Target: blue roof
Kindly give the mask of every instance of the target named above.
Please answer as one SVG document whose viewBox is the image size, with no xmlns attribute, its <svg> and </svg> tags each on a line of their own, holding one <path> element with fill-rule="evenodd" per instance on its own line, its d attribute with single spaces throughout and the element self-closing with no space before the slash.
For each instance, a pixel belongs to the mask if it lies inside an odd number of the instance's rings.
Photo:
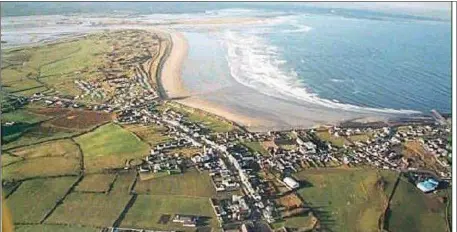
<svg viewBox="0 0 457 232">
<path fill-rule="evenodd" d="M 417 185 L 417 186 L 420 190 L 424 192 L 428 192 L 432 191 L 436 189 L 439 183 L 439 182 L 435 180 L 430 178 L 431 179 L 424 180 L 426 181 L 420 182 Z"/>
</svg>

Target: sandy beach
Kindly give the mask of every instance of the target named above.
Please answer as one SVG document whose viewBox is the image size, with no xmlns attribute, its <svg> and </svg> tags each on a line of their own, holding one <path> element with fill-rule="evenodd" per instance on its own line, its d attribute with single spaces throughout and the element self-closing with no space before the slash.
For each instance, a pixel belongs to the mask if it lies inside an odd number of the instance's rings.
<svg viewBox="0 0 457 232">
<path fill-rule="evenodd" d="M 253 118 L 234 112 L 231 110 L 200 98 L 197 96 L 192 96 L 188 90 L 185 87 L 182 81 L 181 75 L 183 62 L 187 58 L 188 50 L 188 45 L 185 37 L 181 33 L 169 31 L 172 42 L 172 48 L 168 57 L 163 66 L 161 81 L 166 93 L 169 98 L 185 98 L 176 101 L 187 106 L 200 109 L 214 114 L 247 127 L 259 127 L 272 123 L 265 120 L 261 120 Z"/>
</svg>

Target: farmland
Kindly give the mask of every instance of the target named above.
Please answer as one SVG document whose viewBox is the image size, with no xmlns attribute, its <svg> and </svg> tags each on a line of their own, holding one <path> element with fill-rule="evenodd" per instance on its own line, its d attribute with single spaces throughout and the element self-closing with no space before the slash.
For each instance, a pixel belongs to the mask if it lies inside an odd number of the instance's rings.
<svg viewBox="0 0 457 232">
<path fill-rule="evenodd" d="M 23 160 L 23 158 L 11 155 L 7 153 L 3 153 L 1 156 L 2 166 L 3 167 L 19 161 Z"/>
<path fill-rule="evenodd" d="M 84 153 L 85 165 L 86 170 L 90 172 L 94 172 L 109 168 L 117 168 L 124 167 L 126 161 L 130 159 L 141 158 L 149 153 L 149 147 L 135 136 L 126 130 L 119 126 L 114 124 L 108 124 L 98 128 L 94 131 L 75 138 L 75 141 L 80 145 L 83 152 Z"/>
<path fill-rule="evenodd" d="M 210 204 L 209 198 L 174 196 L 139 195 L 134 204 L 125 217 L 121 224 L 121 227 L 143 228 L 175 230 L 187 230 L 178 224 L 171 222 L 171 221 L 166 224 L 160 224 L 159 219 L 163 214 L 167 214 L 173 216 L 178 213 L 182 214 L 199 215 L 207 218 L 205 224 L 214 228 L 218 228 L 218 225 L 214 214 Z M 187 229 L 192 231 L 195 229 Z"/>
<path fill-rule="evenodd" d="M 113 224 L 118 217 L 130 198 L 128 193 L 123 194 L 109 195 L 93 193 L 78 193 L 74 192 L 69 194 L 62 204 L 58 206 L 54 213 L 48 218 L 47 222 L 61 224 L 65 223 L 90 226 L 101 227 Z"/>
<path fill-rule="evenodd" d="M 318 170 L 303 171 L 297 174 L 297 178 L 302 181 L 308 184 L 297 192 L 310 207 L 316 206 L 316 216 L 320 219 L 321 227 L 336 231 L 378 231 L 378 221 L 383 212 L 387 198 L 381 186 L 377 184 L 380 177 L 376 170 L 368 169 L 324 169 Z M 395 179 L 386 181 L 394 183 Z"/>
<path fill-rule="evenodd" d="M 79 153 L 78 148 L 75 143 L 68 139 L 63 139 L 65 140 L 61 140 L 46 142 L 35 145 L 23 147 L 12 150 L 10 152 L 19 157 L 28 158 L 46 157 L 55 156 L 71 157 L 75 158 L 79 157 Z"/>
<path fill-rule="evenodd" d="M 162 195 L 174 195 L 206 197 L 210 197 L 214 195 L 215 191 L 210 178 L 207 173 L 200 173 L 194 170 L 191 170 L 183 174 L 180 174 L 162 177 L 149 180 L 138 181 L 135 187 L 135 191 L 139 194 Z"/>
<path fill-rule="evenodd" d="M 390 207 L 390 211 L 387 215 L 386 221 L 387 227 L 389 231 L 419 231 L 417 232 L 426 231 L 446 231 L 445 214 L 445 206 L 435 195 L 425 195 L 413 185 L 409 183 L 405 180 L 401 178 L 394 195 Z"/>
<path fill-rule="evenodd" d="M 167 109 L 171 109 L 178 112 L 182 113 L 188 117 L 192 121 L 201 123 L 208 128 L 215 132 L 228 132 L 234 130 L 235 126 L 225 120 L 213 115 L 211 115 L 203 111 L 185 106 L 181 104 L 169 103 L 163 108 Z"/>
<path fill-rule="evenodd" d="M 145 142 L 151 145 L 152 146 L 170 141 L 171 141 L 171 138 L 165 135 L 166 129 L 165 127 L 157 126 L 152 126 L 132 125 L 127 125 L 123 127 L 135 134 Z"/>
<path fill-rule="evenodd" d="M 3 168 L 2 172 L 3 178 L 8 180 L 12 179 L 17 180 L 26 179 L 36 177 L 47 177 L 67 175 L 77 175 L 80 171 L 80 164 L 79 160 L 74 158 L 58 157 L 45 157 L 41 158 L 27 159 L 26 160 L 14 163 Z"/>
<path fill-rule="evenodd" d="M 290 228 L 301 228 L 305 231 L 312 230 L 315 226 L 318 220 L 314 215 L 310 214 L 311 215 L 303 215 L 286 218 L 284 220 L 276 222 L 271 226 L 274 228 L 279 228 L 283 227 Z"/>
<path fill-rule="evenodd" d="M 14 222 L 31 223 L 36 223 L 40 221 L 51 208 L 55 205 L 57 200 L 64 196 L 65 193 L 75 181 L 77 177 L 61 177 L 63 178 L 41 179 L 32 180 L 22 183 L 21 185 L 6 201 L 6 205 L 11 209 L 13 220 Z M 28 200 L 33 198 L 33 201 Z"/>
<path fill-rule="evenodd" d="M 268 156 L 269 154 L 268 152 L 263 145 L 259 142 L 244 142 L 243 144 L 253 151 L 255 152 L 259 152 L 261 155 L 265 155 Z"/>
<path fill-rule="evenodd" d="M 336 137 L 332 135 L 326 130 L 316 131 L 317 136 L 321 139 L 321 140 L 329 142 L 333 145 L 339 147 L 343 147 L 343 145 L 348 144 L 348 141 L 343 137 Z"/>
<path fill-rule="evenodd" d="M 76 78 L 89 78 L 88 73 L 96 70 L 97 66 L 102 63 L 101 55 L 109 49 L 106 41 L 97 35 L 91 35 L 84 38 L 63 43 L 58 43 L 37 47 L 29 47 L 21 49 L 9 49 L 4 51 L 2 62 L 9 64 L 1 69 L 2 83 L 6 86 L 5 91 L 11 91 L 16 94 L 29 96 L 35 93 L 50 89 L 57 89 L 68 94 L 78 94 L 79 90 L 75 86 L 72 81 Z"/>
<path fill-rule="evenodd" d="M 15 227 L 15 232 L 31 232 L 42 231 L 63 232 L 97 232 L 100 230 L 98 229 L 89 227 L 75 226 L 77 225 L 72 226 L 60 225 L 48 225 L 45 224 L 41 225 L 19 225 Z"/>
<path fill-rule="evenodd" d="M 85 175 L 82 181 L 77 185 L 75 189 L 76 191 L 85 192 L 106 192 L 108 191 L 115 180 L 116 176 L 113 174 L 92 174 L 88 175 Z"/>
</svg>

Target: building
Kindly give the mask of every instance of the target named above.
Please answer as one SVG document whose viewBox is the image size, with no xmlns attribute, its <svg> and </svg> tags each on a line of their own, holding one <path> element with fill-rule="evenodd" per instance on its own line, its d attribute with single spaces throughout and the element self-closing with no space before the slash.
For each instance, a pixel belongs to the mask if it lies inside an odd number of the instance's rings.
<svg viewBox="0 0 457 232">
<path fill-rule="evenodd" d="M 196 227 L 198 219 L 198 217 L 190 215 L 184 215 L 176 214 L 174 218 L 173 217 L 173 222 L 177 223 L 181 223 L 186 227 Z"/>
<path fill-rule="evenodd" d="M 439 182 L 434 179 L 430 178 L 426 180 L 418 183 L 417 184 L 416 186 L 422 191 L 425 193 L 427 193 L 433 191 L 438 187 L 439 183 Z"/>
<path fill-rule="evenodd" d="M 284 183 L 289 187 L 293 189 L 295 189 L 299 187 L 299 183 L 292 178 L 290 177 L 285 177 L 283 180 Z"/>
</svg>

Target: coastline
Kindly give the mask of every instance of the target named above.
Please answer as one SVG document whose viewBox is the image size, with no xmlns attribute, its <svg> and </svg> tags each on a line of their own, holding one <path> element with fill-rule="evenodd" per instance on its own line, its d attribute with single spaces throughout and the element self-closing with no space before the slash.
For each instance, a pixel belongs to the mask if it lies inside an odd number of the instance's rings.
<svg viewBox="0 0 457 232">
<path fill-rule="evenodd" d="M 185 87 L 182 80 L 181 75 L 183 63 L 188 54 L 188 44 L 186 38 L 180 32 L 172 31 L 166 31 L 170 36 L 171 48 L 168 56 L 163 65 L 160 77 L 160 81 L 165 93 L 167 99 L 175 99 L 176 102 L 190 107 L 199 109 L 219 116 L 248 128 L 259 128 L 265 125 L 271 124 L 271 122 L 257 119 L 239 114 L 231 110 L 195 96 L 192 96 L 190 92 Z"/>
</svg>

